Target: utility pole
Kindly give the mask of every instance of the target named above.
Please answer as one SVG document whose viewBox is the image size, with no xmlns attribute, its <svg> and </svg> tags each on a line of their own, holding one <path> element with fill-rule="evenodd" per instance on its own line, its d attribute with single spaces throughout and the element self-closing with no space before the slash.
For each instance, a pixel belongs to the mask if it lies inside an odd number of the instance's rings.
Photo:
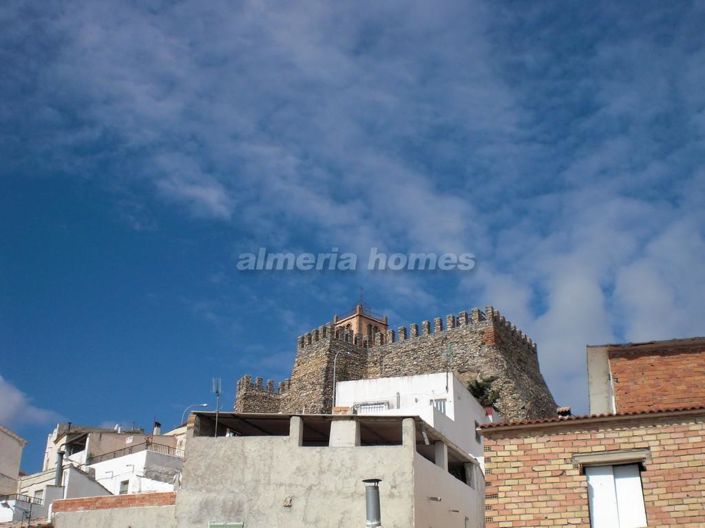
<svg viewBox="0 0 705 528">
<path fill-rule="evenodd" d="M 215 423 L 215 427 L 214 436 L 217 437 L 218 431 L 219 409 L 220 405 L 221 387 L 221 378 L 212 378 L 212 391 L 216 396 L 216 406 Z"/>
</svg>

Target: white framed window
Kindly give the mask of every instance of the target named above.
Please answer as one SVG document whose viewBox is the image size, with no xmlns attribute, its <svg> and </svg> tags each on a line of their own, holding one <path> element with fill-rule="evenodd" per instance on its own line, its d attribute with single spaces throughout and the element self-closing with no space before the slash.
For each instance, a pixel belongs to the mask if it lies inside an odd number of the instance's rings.
<svg viewBox="0 0 705 528">
<path fill-rule="evenodd" d="M 437 411 L 441 413 L 446 414 L 446 399 L 444 398 L 442 399 L 434 399 L 430 401 L 432 405 Z"/>
<path fill-rule="evenodd" d="M 639 464 L 624 464 L 622 465 L 602 465 L 588 466 L 584 468 L 588 483 L 588 493 L 591 528 L 644 528 L 647 524 Z"/>
</svg>

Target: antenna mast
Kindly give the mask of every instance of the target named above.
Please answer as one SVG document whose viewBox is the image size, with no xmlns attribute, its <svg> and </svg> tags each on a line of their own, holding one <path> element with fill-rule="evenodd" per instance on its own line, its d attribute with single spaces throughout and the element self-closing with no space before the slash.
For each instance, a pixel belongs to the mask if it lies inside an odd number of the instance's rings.
<svg viewBox="0 0 705 528">
<path fill-rule="evenodd" d="M 218 430 L 219 410 L 220 406 L 221 386 L 221 377 L 212 378 L 212 388 L 211 392 L 216 395 L 216 406 L 215 425 L 215 429 L 214 436 L 217 437 Z"/>
</svg>

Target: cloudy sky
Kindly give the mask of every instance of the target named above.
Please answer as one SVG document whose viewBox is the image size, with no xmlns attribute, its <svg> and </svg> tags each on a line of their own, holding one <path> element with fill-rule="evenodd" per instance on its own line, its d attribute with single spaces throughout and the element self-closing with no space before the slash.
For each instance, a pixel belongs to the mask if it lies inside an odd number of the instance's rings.
<svg viewBox="0 0 705 528">
<path fill-rule="evenodd" d="M 0 6 L 0 215 L 0 420 L 31 440 L 23 466 L 36 471 L 47 433 L 58 418 L 84 424 L 177 424 L 186 405 L 211 401 L 210 377 L 223 377 L 226 407 L 232 403 L 235 379 L 247 373 L 280 379 L 289 374 L 296 336 L 353 307 L 364 287 L 366 302 L 398 325 L 492 304 L 538 342 L 541 367 L 558 402 L 586 412 L 585 345 L 705 335 L 705 4 L 694 2 L 480 2 L 212 2 L 3 2 Z M 276 251 L 388 251 L 474 252 L 478 264 L 472 272 L 241 273 L 234 269 L 238 254 L 261 247 Z"/>
</svg>

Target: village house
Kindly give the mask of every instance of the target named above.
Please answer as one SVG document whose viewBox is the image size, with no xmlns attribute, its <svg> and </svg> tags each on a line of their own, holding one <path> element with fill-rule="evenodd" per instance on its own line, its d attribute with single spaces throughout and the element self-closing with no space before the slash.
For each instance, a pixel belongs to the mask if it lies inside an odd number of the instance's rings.
<svg viewBox="0 0 705 528">
<path fill-rule="evenodd" d="M 25 517 L 33 502 L 31 498 L 23 496 L 17 494 L 17 485 L 20 474 L 20 464 L 23 450 L 27 443 L 24 439 L 9 429 L 0 425 L 0 523 L 21 520 Z"/>
<path fill-rule="evenodd" d="M 15 521 L 31 509 L 31 519 L 44 519 L 50 516 L 54 502 L 58 500 L 85 497 L 94 497 L 174 490 L 179 480 L 183 463 L 183 451 L 176 446 L 183 445 L 184 429 L 162 434 L 158 422 L 150 435 L 141 429 L 125 430 L 118 426 L 114 428 L 87 427 L 69 423 L 59 423 L 48 436 L 42 471 L 18 478 L 14 492 L 22 502 L 14 510 L 13 517 Z"/>
<path fill-rule="evenodd" d="M 678 526 L 703 527 L 705 515 L 705 337 L 632 344 L 589 346 L 587 350 L 591 415 L 521 421 L 484 425 L 481 429 L 485 442 L 487 528 L 559 526 L 578 526 L 596 528 L 629 528 Z"/>
</svg>

